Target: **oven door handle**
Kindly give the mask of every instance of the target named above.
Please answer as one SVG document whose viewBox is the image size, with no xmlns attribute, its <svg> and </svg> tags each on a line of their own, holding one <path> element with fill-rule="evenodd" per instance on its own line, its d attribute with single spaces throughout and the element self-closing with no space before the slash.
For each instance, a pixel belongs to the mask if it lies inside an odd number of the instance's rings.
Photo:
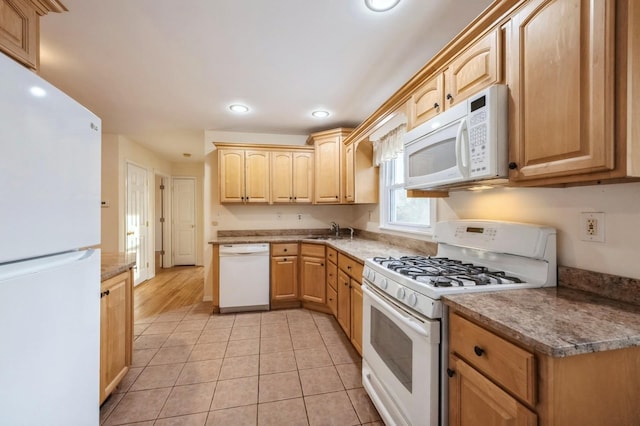
<svg viewBox="0 0 640 426">
<path fill-rule="evenodd" d="M 369 288 L 366 284 L 362 284 L 362 290 L 364 294 L 372 299 L 380 306 L 384 308 L 384 312 L 395 318 L 395 319 L 408 327 L 419 335 L 424 337 L 429 338 L 430 334 L 421 326 L 422 322 L 413 317 L 412 315 L 403 310 L 401 310 L 390 302 L 383 299 L 371 290 Z"/>
</svg>

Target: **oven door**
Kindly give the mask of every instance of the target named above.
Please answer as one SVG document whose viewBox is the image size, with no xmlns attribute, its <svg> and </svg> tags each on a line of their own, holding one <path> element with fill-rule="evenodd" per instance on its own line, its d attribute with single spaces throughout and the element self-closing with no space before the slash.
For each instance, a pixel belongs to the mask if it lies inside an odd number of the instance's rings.
<svg viewBox="0 0 640 426">
<path fill-rule="evenodd" d="M 363 285 L 363 385 L 374 403 L 386 424 L 395 425 L 431 426 L 438 424 L 438 408 L 440 322 L 419 317 L 398 305 L 366 283 L 366 279 Z"/>
</svg>

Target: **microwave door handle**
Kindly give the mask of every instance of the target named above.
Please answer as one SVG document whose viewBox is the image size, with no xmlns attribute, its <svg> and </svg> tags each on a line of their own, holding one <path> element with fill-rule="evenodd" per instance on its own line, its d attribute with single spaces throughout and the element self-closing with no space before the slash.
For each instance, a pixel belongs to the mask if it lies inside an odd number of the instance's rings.
<svg viewBox="0 0 640 426">
<path fill-rule="evenodd" d="M 468 131 L 467 120 L 465 117 L 460 123 L 457 133 L 456 140 L 456 162 L 458 166 L 460 172 L 463 177 L 469 177 L 469 154 Z"/>
</svg>

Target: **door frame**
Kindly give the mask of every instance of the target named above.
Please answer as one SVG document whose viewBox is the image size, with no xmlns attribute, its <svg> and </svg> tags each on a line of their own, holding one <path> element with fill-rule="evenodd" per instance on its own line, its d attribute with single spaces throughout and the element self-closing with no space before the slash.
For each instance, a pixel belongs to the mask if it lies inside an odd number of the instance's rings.
<svg viewBox="0 0 640 426">
<path fill-rule="evenodd" d="M 149 181 L 149 169 L 143 165 L 129 160 L 125 160 L 125 170 L 124 175 L 125 187 L 124 196 L 125 200 L 124 205 L 124 224 L 123 229 L 124 245 L 125 253 L 127 250 L 127 242 L 128 222 L 126 217 L 129 204 L 129 165 L 137 167 L 145 171 L 146 177 L 146 183 L 143 196 L 144 210 L 144 222 L 149 223 L 149 205 L 151 204 L 150 200 Z M 140 274 L 141 280 L 137 283 L 134 282 L 134 286 L 139 284 L 151 278 L 156 274 L 149 273 L 152 269 L 151 266 L 155 266 L 155 259 L 153 255 L 154 244 L 150 244 L 151 237 L 156 235 L 154 232 L 150 231 L 149 226 L 146 226 L 147 230 L 146 234 L 147 242 L 146 258 L 149 265 L 144 268 L 145 272 L 143 275 L 141 265 L 136 265 Z"/>
<path fill-rule="evenodd" d="M 169 268 L 173 267 L 173 258 L 172 235 L 173 231 L 172 222 L 172 179 L 170 175 L 155 170 L 154 177 L 160 177 L 163 185 L 165 186 L 164 195 L 162 202 L 162 207 L 164 214 L 165 221 L 164 224 L 163 241 L 164 255 L 162 255 L 162 264 L 164 268 Z M 154 217 L 154 222 L 158 219 Z M 155 256 L 153 256 L 154 261 L 155 263 Z M 154 271 L 156 266 L 154 263 Z"/>
</svg>

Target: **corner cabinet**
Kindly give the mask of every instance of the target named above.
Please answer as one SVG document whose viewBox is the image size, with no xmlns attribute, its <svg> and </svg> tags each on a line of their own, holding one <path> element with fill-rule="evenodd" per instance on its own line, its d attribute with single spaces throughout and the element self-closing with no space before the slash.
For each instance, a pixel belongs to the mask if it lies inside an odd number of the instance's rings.
<svg viewBox="0 0 640 426">
<path fill-rule="evenodd" d="M 58 0 L 0 0 L 0 50 L 6 54 L 29 68 L 37 70 L 39 66 L 39 17 L 50 12 L 63 12 L 67 10 Z"/>
<path fill-rule="evenodd" d="M 534 0 L 526 3 L 505 26 L 507 37 L 507 80 L 512 98 L 510 113 L 510 181 L 524 182 L 550 178 L 560 178 L 548 183 L 568 181 L 562 177 L 571 176 L 573 181 L 577 175 L 612 171 L 615 166 L 615 139 L 616 13 L 614 0 L 587 2 L 579 0 Z"/>
<path fill-rule="evenodd" d="M 314 203 L 319 204 L 341 204 L 343 197 L 343 141 L 352 129 L 339 128 L 311 134 L 306 143 L 314 145 L 315 151 L 314 195 Z"/>
<path fill-rule="evenodd" d="M 99 401 L 100 405 L 110 395 L 126 374 L 132 362 L 133 336 L 133 278 L 131 269 L 101 283 L 100 342 L 100 384 Z"/>
<path fill-rule="evenodd" d="M 350 142 L 344 147 L 344 158 L 343 181 L 344 185 L 343 194 L 343 203 L 351 203 L 364 204 L 369 203 L 374 204 L 378 202 L 379 171 L 379 167 L 375 167 L 373 163 L 373 144 L 368 138 L 360 141 Z"/>
</svg>

